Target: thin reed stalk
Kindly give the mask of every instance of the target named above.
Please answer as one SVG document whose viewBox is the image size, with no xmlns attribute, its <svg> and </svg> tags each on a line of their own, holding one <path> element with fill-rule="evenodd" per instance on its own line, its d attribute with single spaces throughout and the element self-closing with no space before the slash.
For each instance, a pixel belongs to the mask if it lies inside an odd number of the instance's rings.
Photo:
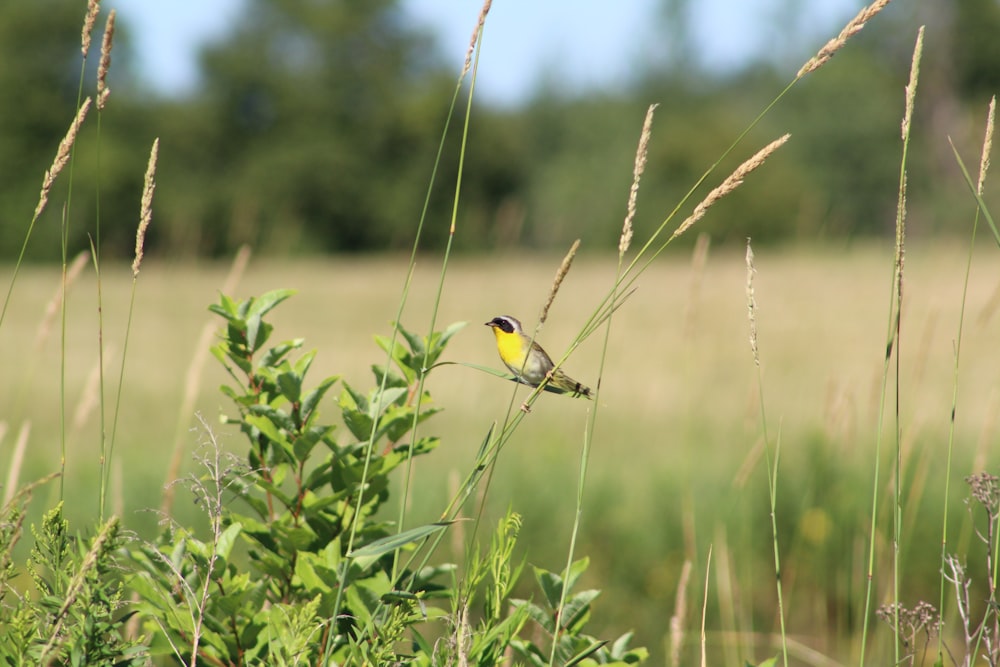
<svg viewBox="0 0 1000 667">
<path fill-rule="evenodd" d="M 670 640 L 669 647 L 670 667 L 680 667 L 684 640 L 684 626 L 687 614 L 687 590 L 693 563 L 689 560 L 685 560 L 681 570 L 675 599 L 674 612 L 669 621 L 669 636 Z"/>
<path fill-rule="evenodd" d="M 16 494 L 18 488 L 20 473 L 23 466 L 24 456 L 29 439 L 31 428 L 31 421 L 25 421 L 20 427 L 11 457 L 4 489 L 3 506 L 7 506 Z"/>
<path fill-rule="evenodd" d="M 788 667 L 788 649 L 782 581 L 780 551 L 778 542 L 777 511 L 777 486 L 780 455 L 780 432 L 775 444 L 775 451 L 772 465 L 767 417 L 758 341 L 757 316 L 757 305 L 754 286 L 754 278 L 756 271 L 751 242 L 748 238 L 745 260 L 746 264 L 746 291 L 749 328 L 749 342 L 756 371 L 758 394 L 758 403 L 764 449 L 768 485 L 776 593 L 778 606 L 783 664 Z"/>
<path fill-rule="evenodd" d="M 588 408 L 588 420 L 583 436 L 583 443 L 580 458 L 575 510 L 563 578 L 564 583 L 569 580 L 582 519 L 584 495 L 591 450 L 600 403 L 600 389 L 608 355 L 613 309 L 606 319 L 601 355 L 598 370 L 598 380 L 594 388 L 593 406 Z M 654 114 L 657 104 L 648 107 L 643 123 L 634 160 L 633 175 L 626 206 L 626 212 L 618 246 L 618 262 L 613 282 L 611 303 L 619 302 L 617 291 L 622 275 L 622 266 L 632 238 L 641 178 L 646 164 Z M 545 315 L 565 274 L 561 266 L 543 312 Z M 559 636 L 560 624 L 557 624 L 553 635 L 549 663 L 550 667 L 554 665 Z M 562 618 L 569 586 L 563 585 L 557 609 L 557 618 Z M 573 246 L 563 265 L 566 271 L 580 241 Z M 568 356 L 568 352 L 556 363 L 556 369 Z"/>
<path fill-rule="evenodd" d="M 708 598 L 712 555 L 712 545 L 709 545 L 708 553 L 706 559 L 706 567 L 701 621 L 700 636 L 700 663 L 701 667 L 707 667 L 706 640 L 706 625 Z"/>
<path fill-rule="evenodd" d="M 135 307 L 135 300 L 137 280 L 144 253 L 145 239 L 148 228 L 152 220 L 152 203 L 156 185 L 155 176 L 158 156 L 159 138 L 155 138 L 152 145 L 146 171 L 144 177 L 144 185 L 140 203 L 139 225 L 137 229 L 135 254 L 132 266 L 133 277 L 126 323 L 121 363 L 119 368 L 118 385 L 112 419 L 111 435 L 109 440 L 103 437 L 104 430 L 102 421 L 101 455 L 101 481 L 99 493 L 100 517 L 104 517 L 111 471 L 110 463 L 116 440 L 124 381 L 128 346 Z M 102 381 L 102 404 L 104 394 Z M 104 411 L 102 406 L 102 420 Z"/>
<path fill-rule="evenodd" d="M 96 181 L 95 204 L 95 232 L 91 242 L 91 252 L 95 267 L 98 320 L 98 353 L 100 418 L 99 433 L 100 459 L 99 463 L 101 482 L 99 489 L 99 516 L 102 521 L 105 515 L 106 481 L 107 477 L 108 444 L 106 426 L 104 359 L 105 350 L 104 341 L 104 311 L 101 267 L 101 193 L 102 155 L 101 146 L 102 114 L 110 92 L 107 83 L 113 41 L 116 11 L 112 10 L 107 18 L 101 46 L 97 78 L 96 103 L 97 111 Z M 125 357 L 123 353 L 122 362 L 123 369 Z M 84 31 L 88 35 L 86 27 Z"/>
<path fill-rule="evenodd" d="M 883 422 L 888 393 L 889 370 L 895 353 L 894 428 L 895 458 L 895 478 L 892 514 L 893 528 L 892 553 L 892 592 L 895 663 L 899 663 L 899 545 L 901 537 L 902 498 L 901 491 L 902 445 L 900 414 L 900 356 L 901 316 L 903 304 L 903 282 L 905 260 L 907 163 L 909 142 L 923 40 L 923 26 L 918 33 L 911 63 L 910 77 L 906 87 L 904 116 L 901 126 L 902 153 L 900 163 L 896 218 L 894 260 L 885 352 L 882 375 L 875 445 L 867 578 L 859 658 L 864 665 L 869 622 L 872 611 L 880 473 L 880 454 L 882 447 Z"/>
<path fill-rule="evenodd" d="M 446 118 L 419 219 L 396 314 L 386 351 L 385 368 L 390 368 L 392 352 L 399 337 L 402 314 L 408 299 L 418 252 L 429 207 L 453 113 L 459 100 L 465 77 L 472 68 L 472 74 L 464 125 L 458 172 L 456 179 L 453 208 L 447 245 L 432 313 L 429 340 L 435 326 L 453 240 L 457 224 L 457 215 L 476 75 L 475 68 L 478 63 L 478 50 L 491 1 L 486 0 L 480 13 L 463 69 L 459 76 Z M 420 404 L 427 373 L 425 362 L 425 371 L 420 374 L 416 391 L 417 402 L 413 420 L 403 490 L 399 503 L 397 531 L 401 532 L 404 528 L 412 475 L 413 448 L 417 439 L 417 430 L 420 414 Z M 374 443 L 388 378 L 388 372 L 382 378 L 373 409 L 374 416 L 371 433 L 364 457 L 360 486 L 363 490 L 369 475 Z M 336 618 L 343 602 L 343 593 L 348 584 L 347 576 L 351 558 L 344 558 L 339 572 L 342 584 L 338 588 L 331 617 Z M 348 530 L 345 553 L 350 554 L 354 545 L 361 513 L 356 512 Z M 399 552 L 395 551 L 391 579 L 395 583 L 399 573 Z M 329 655 L 337 634 L 332 632 L 327 634 L 324 653 Z M 434 539 L 430 553 L 436 548 L 443 536 L 439 533 Z M 359 496 L 356 507 L 362 507 L 365 498 Z M 473 52 L 476 57 L 473 65 Z"/>
<path fill-rule="evenodd" d="M 944 499 L 942 522 L 940 563 L 939 568 L 942 573 L 946 571 L 946 566 L 948 539 L 948 514 L 951 473 L 952 469 L 959 386 L 959 374 L 965 313 L 973 257 L 981 209 L 977 206 L 974 213 L 960 303 L 956 337 L 954 342 L 952 399 L 949 426 L 945 474 Z M 996 98 L 994 95 L 989 104 L 980 161 L 980 165 L 976 188 L 977 192 L 982 195 L 986 177 L 989 168 L 996 109 Z M 937 650 L 940 658 L 944 650 L 942 632 L 946 591 L 948 582 L 942 574 L 940 579 L 939 610 L 937 634 Z"/>
</svg>

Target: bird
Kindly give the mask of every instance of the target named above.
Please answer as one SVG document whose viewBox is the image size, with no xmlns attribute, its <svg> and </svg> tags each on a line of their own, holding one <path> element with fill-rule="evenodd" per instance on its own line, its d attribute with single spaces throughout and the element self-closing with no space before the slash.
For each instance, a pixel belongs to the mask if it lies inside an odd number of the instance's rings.
<svg viewBox="0 0 1000 667">
<path fill-rule="evenodd" d="M 520 382 L 536 387 L 548 379 L 545 388 L 559 393 L 564 393 L 591 398 L 591 389 L 571 378 L 553 363 L 550 357 L 541 346 L 524 333 L 520 321 L 513 317 L 504 315 L 495 317 L 484 324 L 492 328 L 501 360 Z"/>
</svg>

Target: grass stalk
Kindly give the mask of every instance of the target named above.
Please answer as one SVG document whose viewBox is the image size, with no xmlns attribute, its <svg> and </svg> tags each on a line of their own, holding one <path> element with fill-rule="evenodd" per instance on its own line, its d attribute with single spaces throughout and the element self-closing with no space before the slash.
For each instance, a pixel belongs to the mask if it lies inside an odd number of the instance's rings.
<svg viewBox="0 0 1000 667">
<path fill-rule="evenodd" d="M 18 488 L 20 473 L 22 469 L 24 460 L 24 454 L 27 448 L 31 429 L 31 421 L 25 421 L 20 427 L 11 457 L 4 487 L 3 506 L 7 506 L 14 497 Z"/>
<path fill-rule="evenodd" d="M 902 445 L 900 415 L 900 354 L 899 347 L 903 298 L 903 280 L 905 257 L 905 233 L 907 166 L 908 149 L 923 41 L 923 27 L 918 32 L 914 50 L 909 81 L 906 87 L 904 118 L 901 127 L 902 153 L 900 164 L 895 233 L 895 247 L 888 327 L 880 393 L 875 452 L 867 576 L 864 611 L 861 619 L 862 629 L 860 656 L 863 665 L 869 622 L 872 610 L 873 587 L 878 508 L 880 456 L 882 445 L 883 422 L 888 391 L 889 368 L 895 352 L 895 404 L 894 408 L 895 480 L 892 513 L 893 517 L 892 574 L 894 646 L 895 663 L 899 662 L 900 635 L 899 612 L 899 550 L 902 515 L 901 473 L 902 465 Z"/>
<path fill-rule="evenodd" d="M 708 597 L 708 593 L 710 578 L 712 551 L 712 546 L 710 543 L 706 560 L 706 567 L 701 621 L 700 636 L 700 663 L 701 667 L 707 667 L 706 642 L 706 624 Z"/>
<path fill-rule="evenodd" d="M 588 422 L 583 435 L 583 444 L 580 458 L 575 510 L 563 579 L 563 584 L 557 609 L 557 618 L 562 618 L 568 591 L 568 583 L 575 553 L 583 511 L 583 503 L 590 455 L 600 403 L 600 386 L 607 360 L 612 321 L 613 309 L 606 320 L 598 372 L 598 380 L 594 388 L 593 406 L 588 409 Z M 624 220 L 618 246 L 618 263 L 612 289 L 611 304 L 617 303 L 619 298 L 616 292 L 621 281 L 624 258 L 632 240 L 639 188 L 646 164 L 654 114 L 657 104 L 648 107 L 641 130 L 633 166 L 633 180 L 629 190 Z M 543 308 L 541 322 L 544 322 L 545 317 L 579 244 L 577 240 L 558 271 L 548 300 Z M 549 660 L 550 667 L 554 665 L 559 636 L 560 624 L 556 623 Z"/>
<path fill-rule="evenodd" d="M 746 290 L 750 346 L 756 371 L 758 403 L 767 474 L 775 581 L 783 663 L 788 666 L 788 649 L 782 581 L 782 575 L 776 516 L 776 507 L 778 472 L 780 456 L 780 434 L 776 442 L 774 458 L 772 466 L 762 374 L 758 342 L 757 319 L 757 306 L 754 287 L 754 278 L 756 271 L 751 243 L 748 238 L 745 260 L 746 264 Z"/>
<path fill-rule="evenodd" d="M 464 67 L 458 78 L 445 121 L 431 173 L 423 206 L 418 221 L 395 319 L 387 348 L 385 366 L 388 371 L 392 361 L 392 352 L 398 339 L 402 314 L 407 302 L 431 197 L 441 161 L 452 118 L 460 96 L 465 76 L 469 73 L 473 52 L 478 56 L 478 50 L 490 4 L 487 0 L 481 11 Z M 453 213 L 449 231 L 448 249 L 442 264 L 441 275 L 434 303 L 429 339 L 435 324 L 450 252 L 451 244 L 456 229 L 457 213 L 475 79 L 474 71 L 468 97 L 460 158 L 453 205 Z M 403 530 L 412 475 L 412 453 L 416 438 L 416 428 L 419 417 L 419 402 L 428 369 L 424 368 L 420 376 L 417 391 L 418 402 L 411 434 L 409 456 L 398 510 L 397 533 Z M 379 415 L 388 377 L 387 372 L 382 378 L 373 409 L 373 422 L 361 477 L 360 488 L 364 489 L 369 473 Z M 331 616 L 336 619 L 343 602 L 343 593 L 348 584 L 347 577 L 351 558 L 345 558 L 339 572 L 340 581 Z M 350 556 L 358 529 L 361 513 L 355 512 L 347 535 L 346 552 Z M 395 551 L 391 579 L 395 585 L 399 570 L 399 552 Z M 329 656 L 335 637 L 335 632 L 327 635 L 325 653 Z M 432 550 L 436 548 L 442 537 L 439 533 L 432 544 Z M 356 504 L 359 508 L 363 505 L 364 497 L 359 497 Z"/>
<path fill-rule="evenodd" d="M 57 153 L 57 163 L 63 155 L 63 165 L 69 162 L 69 181 L 65 202 L 62 209 L 60 242 L 63 294 L 60 313 L 61 329 L 60 356 L 60 462 L 59 499 L 65 500 L 65 471 L 67 444 L 66 417 L 66 302 L 68 259 L 69 225 L 73 188 L 73 173 L 76 153 L 75 148 L 76 134 L 91 105 L 91 98 L 82 99 L 86 65 L 92 40 L 93 28 L 100 10 L 100 0 L 89 0 L 81 34 L 81 61 L 77 97 L 77 115 Z M 50 177 L 50 173 L 58 174 L 62 166 L 57 169 L 53 167 L 43 180 L 42 192 L 15 268 L 15 278 L 34 225 L 43 208 L 55 176 Z M 99 324 L 99 351 L 102 344 L 102 329 Z M 94 256 L 95 267 L 99 265 L 99 258 Z M 101 278 L 98 273 L 98 292 Z M 103 367 L 102 360 L 98 360 L 99 367 Z M 11 290 L 15 283 L 12 277 Z M 0 322 L 3 316 L 0 312 Z"/>
<path fill-rule="evenodd" d="M 693 563 L 689 560 L 685 560 L 681 570 L 675 599 L 674 614 L 670 617 L 669 628 L 669 647 L 670 667 L 680 667 L 684 640 L 684 626 L 687 614 L 687 602 L 686 598 L 688 585 Z"/>
<path fill-rule="evenodd" d="M 96 276 L 96 290 L 98 321 L 98 342 L 99 396 L 100 408 L 99 421 L 100 479 L 98 503 L 99 507 L 99 520 L 103 521 L 105 514 L 107 468 L 109 456 L 106 426 L 104 359 L 105 349 L 103 337 L 104 331 L 104 314 L 102 285 L 100 268 L 101 252 L 101 165 L 102 153 L 101 149 L 102 113 L 108 98 L 109 90 L 106 83 L 113 40 L 116 13 L 113 9 L 108 16 L 102 40 L 97 80 L 96 104 L 97 110 L 97 143 L 95 151 L 96 168 L 95 217 L 95 230 L 91 245 L 91 250 Z M 97 18 L 88 12 L 88 21 Z M 88 30 L 85 25 L 84 33 L 89 34 L 92 30 Z M 124 353 L 122 359 L 122 369 L 124 369 Z"/>
<path fill-rule="evenodd" d="M 940 572 L 945 572 L 948 540 L 948 514 L 951 473 L 952 469 L 959 385 L 959 376 L 965 312 L 972 262 L 981 210 L 977 205 L 973 218 L 959 310 L 957 331 L 954 343 L 952 397 L 946 459 L 943 514 L 941 536 Z M 996 107 L 996 96 L 990 101 L 981 153 L 980 166 L 976 190 L 981 197 L 989 166 Z M 940 581 L 938 628 L 937 635 L 937 652 L 939 659 L 943 657 L 943 642 L 942 631 L 947 580 L 942 574 Z"/>
<path fill-rule="evenodd" d="M 137 229 L 135 253 L 132 268 L 133 277 L 126 323 L 121 363 L 119 367 L 118 386 L 115 401 L 110 439 L 104 439 L 103 408 L 101 429 L 102 435 L 100 502 L 100 517 L 104 517 L 111 470 L 110 462 L 116 440 L 118 420 L 120 410 L 128 346 L 135 307 L 135 300 L 137 281 L 144 253 L 145 239 L 148 228 L 152 220 L 152 203 L 156 185 L 155 178 L 160 138 L 156 138 L 152 145 L 144 179 L 144 184 L 140 204 L 139 224 Z M 103 401 L 103 380 L 102 382 L 102 403 Z"/>
</svg>

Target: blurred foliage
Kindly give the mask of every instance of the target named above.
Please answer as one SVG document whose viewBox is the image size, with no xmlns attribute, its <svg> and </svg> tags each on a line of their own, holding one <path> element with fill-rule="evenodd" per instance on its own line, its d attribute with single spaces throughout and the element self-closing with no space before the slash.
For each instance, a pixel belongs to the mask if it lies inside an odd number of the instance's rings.
<svg viewBox="0 0 1000 667">
<path fill-rule="evenodd" d="M 65 175 L 29 246 L 29 257 L 54 257 L 63 201 L 70 201 L 68 232 L 71 253 L 90 244 L 100 190 L 101 240 L 105 253 L 127 257 L 132 249 L 143 169 L 153 137 L 161 137 L 156 211 L 147 246 L 152 253 L 217 256 L 246 241 L 271 254 L 408 248 L 414 237 L 460 63 L 443 63 L 432 39 L 405 20 L 398 1 L 247 0 L 246 10 L 226 34 L 201 53 L 201 86 L 191 95 L 168 99 L 148 94 L 131 78 L 127 23 L 118 27 L 112 70 L 112 97 L 99 126 L 90 118 L 78 142 L 70 199 Z M 978 150 L 986 99 L 998 89 L 1000 6 L 995 0 L 933 1 L 921 9 L 891 5 L 822 69 L 806 77 L 722 163 L 679 212 L 676 223 L 731 169 L 769 140 L 789 131 L 794 140 L 742 189 L 713 208 L 703 227 L 722 242 L 753 236 L 757 242 L 878 235 L 892 230 L 899 159 L 898 128 L 916 25 L 925 21 L 928 32 L 910 163 L 911 230 L 951 229 L 950 211 L 964 192 L 945 137 L 953 136 L 971 165 Z M 700 64 L 690 39 L 667 49 L 650 45 L 650 56 L 618 92 L 564 92 L 559 85 L 541 85 L 534 97 L 518 107 L 476 107 L 470 129 L 456 243 L 465 248 L 560 247 L 580 236 L 588 248 L 614 247 L 625 206 L 635 145 L 646 105 L 660 102 L 639 204 L 638 231 L 652 231 L 821 43 L 805 44 L 801 34 L 736 71 L 715 72 Z M 80 0 L 45 0 L 0 5 L 0 84 L 12 101 L 0 110 L 5 141 L 0 147 L 0 215 L 12 222 L 29 220 L 42 176 L 74 112 L 80 67 L 79 26 L 86 5 Z M 429 205 L 425 241 L 439 247 L 448 234 L 460 144 L 460 122 L 452 124 Z M 668 35 L 683 34 L 692 13 L 683 0 L 664 0 L 657 18 Z M 1 250 L 8 258 L 22 245 L 24 225 L 3 225 Z M 801 24 L 808 14 L 803 4 L 787 3 L 791 18 Z M 98 33 L 84 94 L 91 94 Z M 485 69 L 505 66 L 485 60 Z"/>
</svg>

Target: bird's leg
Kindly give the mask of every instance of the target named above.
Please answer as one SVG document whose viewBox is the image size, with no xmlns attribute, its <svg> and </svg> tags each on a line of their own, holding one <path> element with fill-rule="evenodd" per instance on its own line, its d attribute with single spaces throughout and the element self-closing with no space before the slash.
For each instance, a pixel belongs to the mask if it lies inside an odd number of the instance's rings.
<svg viewBox="0 0 1000 667">
<path fill-rule="evenodd" d="M 531 412 L 530 405 L 529 407 L 526 402 L 521 404 L 520 408 L 522 412 L 526 413 L 526 414 Z"/>
</svg>

